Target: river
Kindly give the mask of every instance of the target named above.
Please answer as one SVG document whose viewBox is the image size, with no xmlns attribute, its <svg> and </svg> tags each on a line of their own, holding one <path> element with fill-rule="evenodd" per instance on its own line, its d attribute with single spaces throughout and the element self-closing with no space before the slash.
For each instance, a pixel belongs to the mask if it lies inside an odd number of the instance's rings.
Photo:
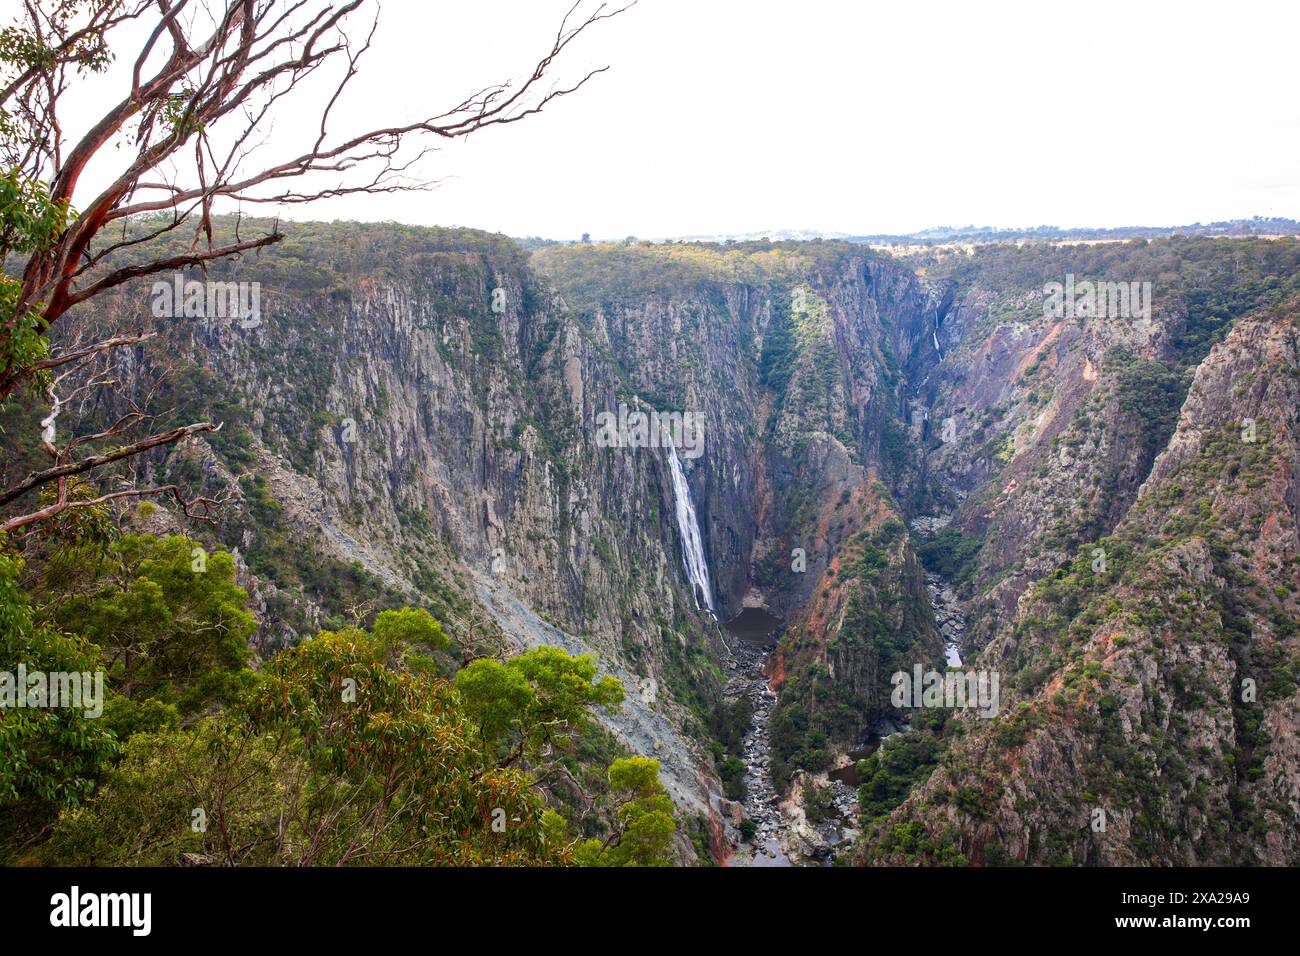
<svg viewBox="0 0 1300 956">
<path fill-rule="evenodd" d="M 746 608 L 725 627 L 734 641 L 733 675 L 728 690 L 735 696 L 746 696 L 752 707 L 751 725 L 743 744 L 743 756 L 746 766 L 746 795 L 743 805 L 745 818 L 753 821 L 757 829 L 748 846 L 740 847 L 732 861 L 734 865 L 765 866 L 792 866 L 781 842 L 783 823 L 770 773 L 770 721 L 778 696 L 769 689 L 764 670 L 766 662 L 778 639 L 783 625 L 780 619 L 760 608 Z"/>
<path fill-rule="evenodd" d="M 850 762 L 829 772 L 820 782 L 831 789 L 831 804 L 825 820 L 815 828 L 802 819 L 795 821 L 781 809 L 781 800 L 772 783 L 770 768 L 770 724 L 778 696 L 769 689 L 765 666 L 785 624 L 764 609 L 750 607 L 725 625 L 734 646 L 727 696 L 746 696 L 752 705 L 752 722 L 743 742 L 743 756 L 746 766 L 746 796 L 743 802 L 743 815 L 757 827 L 751 840 L 736 849 L 731 865 L 780 867 L 831 862 L 837 849 L 857 837 L 857 761 L 871 755 L 885 737 L 908 730 L 907 725 L 890 719 L 881 720 L 859 746 L 849 753 Z M 959 601 L 949 584 L 937 574 L 925 573 L 926 587 L 935 620 L 943 638 L 948 666 L 961 667 L 960 647 L 965 633 L 965 619 Z"/>
</svg>

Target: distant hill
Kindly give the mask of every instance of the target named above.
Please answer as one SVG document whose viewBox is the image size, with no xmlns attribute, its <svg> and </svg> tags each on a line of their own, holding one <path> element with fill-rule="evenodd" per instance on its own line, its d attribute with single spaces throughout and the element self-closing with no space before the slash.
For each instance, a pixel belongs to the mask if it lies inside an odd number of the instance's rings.
<svg viewBox="0 0 1300 956">
<path fill-rule="evenodd" d="M 1133 226 L 1110 228 L 1063 228 L 1047 225 L 1024 229 L 967 226 L 963 227 L 939 227 L 908 234 L 880 234 L 844 237 L 853 242 L 896 245 L 934 245 L 963 242 L 987 243 L 1029 240 L 1062 241 L 1149 239 L 1174 235 L 1239 237 L 1271 235 L 1300 235 L 1300 221 L 1287 218 L 1256 217 L 1205 224 L 1201 223 L 1171 227 Z"/>
<path fill-rule="evenodd" d="M 642 240 L 632 236 L 619 240 L 615 237 L 601 237 L 597 242 L 621 241 L 628 245 L 644 241 L 656 243 L 696 242 L 717 243 L 729 242 L 838 240 L 875 245 L 941 245 L 955 243 L 988 243 L 1034 241 L 1080 241 L 1150 239 L 1176 235 L 1222 237 L 1272 236 L 1277 235 L 1300 236 L 1300 221 L 1288 218 L 1256 216 L 1252 218 L 1174 226 L 1128 226 L 1109 228 L 1066 228 L 1044 225 L 1025 228 L 982 226 L 941 226 L 904 234 L 879 233 L 854 235 L 803 229 L 776 229 L 736 233 L 721 233 L 671 236 Z M 514 240 L 528 252 L 550 245 L 574 244 L 579 240 L 555 240 L 532 236 Z"/>
</svg>

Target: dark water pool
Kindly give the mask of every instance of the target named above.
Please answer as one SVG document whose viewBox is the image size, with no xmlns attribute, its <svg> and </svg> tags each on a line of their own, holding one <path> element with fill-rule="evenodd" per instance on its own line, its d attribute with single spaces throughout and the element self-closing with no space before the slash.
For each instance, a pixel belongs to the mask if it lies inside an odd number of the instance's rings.
<svg viewBox="0 0 1300 956">
<path fill-rule="evenodd" d="M 879 738 L 868 741 L 868 748 L 852 751 L 849 755 L 853 762 L 843 767 L 831 770 L 828 775 L 830 779 L 839 781 L 854 787 L 859 786 L 862 782 L 857 771 L 857 762 L 870 756 L 879 746 Z"/>
<path fill-rule="evenodd" d="M 775 643 L 779 637 L 782 627 L 782 621 L 764 608 L 745 608 L 734 618 L 725 624 L 727 632 L 734 637 L 745 642 L 764 645 Z"/>
</svg>

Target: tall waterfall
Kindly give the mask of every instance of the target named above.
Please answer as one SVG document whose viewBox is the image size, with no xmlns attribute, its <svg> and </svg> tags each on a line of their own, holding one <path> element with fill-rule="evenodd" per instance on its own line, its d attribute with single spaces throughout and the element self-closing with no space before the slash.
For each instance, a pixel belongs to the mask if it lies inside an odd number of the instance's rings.
<svg viewBox="0 0 1300 956">
<path fill-rule="evenodd" d="M 667 444 L 674 491 L 676 517 L 682 544 L 684 567 L 698 607 L 702 596 L 707 608 L 711 613 L 714 609 L 707 565 L 704 554 L 696 513 L 688 483 L 674 446 L 670 440 Z"/>
</svg>

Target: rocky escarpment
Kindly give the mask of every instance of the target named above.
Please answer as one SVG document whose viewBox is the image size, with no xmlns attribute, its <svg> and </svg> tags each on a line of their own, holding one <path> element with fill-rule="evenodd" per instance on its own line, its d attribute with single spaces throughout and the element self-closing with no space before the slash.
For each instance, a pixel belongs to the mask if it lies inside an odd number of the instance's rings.
<svg viewBox="0 0 1300 956">
<path fill-rule="evenodd" d="M 116 372 L 126 392 L 166 419 L 218 420 L 222 430 L 149 460 L 145 480 L 167 478 L 226 501 L 215 540 L 238 551 L 256 600 L 264 653 L 386 604 L 424 603 L 442 618 L 469 654 L 545 642 L 600 654 L 606 668 L 624 678 L 631 701 L 612 725 L 637 751 L 660 755 L 668 789 L 689 817 L 721 818 L 719 787 L 688 706 L 703 707 L 719 688 L 712 662 L 723 655 L 719 631 L 683 587 L 671 484 L 661 448 L 598 448 L 593 440 L 595 412 L 614 406 L 620 389 L 616 366 L 534 274 L 515 246 L 483 235 L 380 227 L 303 227 L 294 251 L 313 264 L 333 262 L 336 270 L 312 282 L 278 251 L 213 278 L 261 283 L 261 323 L 248 329 L 229 316 L 154 319 L 150 346 L 119 357 Z M 149 303 L 149 285 L 123 289 L 106 311 L 123 328 Z M 67 323 L 67 335 L 101 317 L 82 316 Z"/>
<path fill-rule="evenodd" d="M 867 469 L 881 462 L 883 436 L 890 434 L 902 400 L 901 361 L 924 339 L 941 303 L 911 270 L 859 248 L 817 244 L 781 243 L 720 248 L 706 245 L 550 247 L 537 254 L 537 266 L 553 280 L 592 341 L 618 364 L 621 388 L 615 397 L 661 410 L 690 410 L 703 417 L 706 453 L 689 469 L 723 616 L 735 614 L 751 588 L 757 588 L 777 613 L 805 604 L 835 551 L 847 536 L 846 516 L 824 521 L 826 504 L 865 486 L 872 497 Z M 791 573 L 792 549 L 803 549 L 807 570 Z"/>
<path fill-rule="evenodd" d="M 1102 246 L 994 246 L 959 255 L 921 258 L 931 282 L 948 283 L 954 306 L 943 315 L 937 334 L 943 358 L 910 366 L 912 442 L 922 450 L 915 464 L 917 477 L 897 493 L 913 515 L 941 515 L 949 523 L 932 550 L 947 552 L 944 566 L 971 605 L 967 649 L 982 647 L 1014 614 L 1017 601 L 1032 583 L 1073 557 L 1082 545 L 1110 532 L 1127 513 L 1156 456 L 1170 438 L 1195 367 L 1238 317 L 1295 292 L 1300 256 L 1293 241 L 1224 243 L 1176 239 Z M 1062 305 L 1046 293 L 1055 283 L 1085 283 L 1126 292 L 1119 300 Z"/>
<path fill-rule="evenodd" d="M 941 661 L 942 647 L 932 621 L 923 580 L 883 473 L 899 467 L 900 415 L 907 391 L 902 368 L 919 352 L 932 351 L 933 331 L 946 304 L 941 290 L 896 263 L 858 248 L 823 244 L 762 244 L 721 248 L 707 246 L 555 247 L 538 258 L 597 340 L 617 356 L 630 390 L 672 407 L 698 408 L 704 414 L 708 451 L 691 475 L 721 609 L 729 617 L 743 605 L 760 606 L 789 621 L 790 630 L 772 664 L 782 698 L 776 719 L 774 768 L 782 789 L 795 769 L 822 770 L 826 762 L 852 749 L 884 710 L 880 690 L 897 656 Z"/>
<path fill-rule="evenodd" d="M 959 716 L 900 734 L 914 796 L 882 770 L 862 860 L 1201 861 L 1295 859 L 1291 840 L 1277 830 L 1294 797 L 1294 445 L 1286 316 L 1261 313 L 1300 276 L 1295 243 L 1243 242 L 1227 260 L 1208 239 L 1081 249 L 995 250 L 951 261 L 904 262 L 845 243 L 558 245 L 527 256 L 509 240 L 463 231 L 296 223 L 289 241 L 257 259 L 215 269 L 213 278 L 262 283 L 262 322 L 247 328 L 233 317 L 150 318 L 148 286 L 123 289 L 103 313 L 121 330 L 142 316 L 159 338 L 117 357 L 116 378 L 164 421 L 221 420 L 223 429 L 147 460 L 139 479 L 168 479 L 227 500 L 212 542 L 236 548 L 255 601 L 264 653 L 387 605 L 422 603 L 445 621 L 466 656 L 543 643 L 596 652 L 629 689 L 629 704 L 605 723 L 630 749 L 660 758 L 669 792 L 705 839 L 678 847 L 684 861 L 704 849 L 721 859 L 740 839 L 742 805 L 722 798 L 722 753 L 715 732 L 730 649 L 686 582 L 674 488 L 663 448 L 597 443 L 596 415 L 623 407 L 702 416 L 703 455 L 682 458 L 720 618 L 763 606 L 789 625 L 762 683 L 780 692 L 765 717 L 772 800 L 785 826 L 812 838 L 832 767 L 840 769 L 885 730 L 908 726 L 887 696 L 892 671 L 942 665 L 945 647 L 929 599 L 939 593 L 942 624 L 965 619 L 959 651 L 968 666 L 999 669 L 1006 698 L 996 721 Z M 1068 271 L 1167 276 L 1144 324 L 1043 315 L 1041 284 Z M 1231 418 L 1251 419 L 1258 441 L 1223 445 Z M 1104 810 L 1108 842 L 1076 832 Z M 1255 711 L 1224 688 L 1255 680 Z"/>
<path fill-rule="evenodd" d="M 968 638 L 967 648 L 981 645 L 1011 613 L 1026 587 L 1072 555 L 1079 545 L 1109 531 L 1126 511 L 1169 432 L 1184 387 L 1172 365 L 1172 340 L 1182 318 L 1158 308 L 1149 322 L 1043 315 L 1043 293 L 1028 290 L 1015 299 L 1012 311 L 999 314 L 980 289 L 969 293 L 945 323 L 945 336 L 953 343 L 942 367 L 936 369 L 921 393 L 929 424 L 925 467 L 936 485 L 930 508 L 955 508 L 954 528 L 982 544 L 971 572 L 974 588 L 982 593 L 977 625 Z M 1156 382 L 1144 391 L 1140 377 L 1146 373 Z"/>
<path fill-rule="evenodd" d="M 747 596 L 782 612 L 801 609 L 852 535 L 894 510 L 878 474 L 883 435 L 901 403 L 900 356 L 912 353 L 939 304 L 910 270 L 857 248 L 791 244 L 743 250 L 692 247 L 681 262 L 674 248 L 572 248 L 572 260 L 541 257 L 542 276 L 510 242 L 469 232 L 304 224 L 260 258 L 213 268 L 209 280 L 260 284 L 262 307 L 255 324 L 232 315 L 154 316 L 149 283 L 123 288 L 105 306 L 115 327 L 147 326 L 158 338 L 118 357 L 115 371 L 125 393 L 167 421 L 220 420 L 223 429 L 147 460 L 141 479 L 173 481 L 226 502 L 212 542 L 235 548 L 259 616 L 258 644 L 265 653 L 386 605 L 424 603 L 442 618 L 469 654 L 542 642 L 595 651 L 626 683 L 635 701 L 610 727 L 635 749 L 661 756 L 669 789 L 682 807 L 734 843 L 734 814 L 723 802 L 702 726 L 721 693 L 718 666 L 728 656 L 713 618 L 701 612 L 684 578 L 673 488 L 663 448 L 599 445 L 595 417 L 622 406 L 702 416 L 705 454 L 684 459 L 721 614 L 729 617 Z M 836 673 L 852 687 L 874 682 L 876 664 L 841 649 Z M 926 608 L 913 561 L 901 596 Z M 64 323 L 70 337 L 101 318 L 82 315 Z M 120 398 L 84 412 L 107 417 L 123 409 Z M 589 274 L 606 254 L 618 257 L 616 271 Z M 911 561 L 903 541 L 886 561 Z M 176 524 L 164 509 L 147 520 Z"/>
<path fill-rule="evenodd" d="M 1295 715 L 1300 709 L 1300 633 L 1296 463 L 1300 400 L 1296 302 L 1242 320 L 1199 366 L 1169 445 L 1159 456 L 1131 508 L 1097 547 L 1033 586 L 975 664 L 1015 676 L 998 721 L 970 720 L 940 768 L 864 840 L 861 860 L 899 863 L 940 859 L 948 849 L 973 862 L 1160 864 L 1220 863 L 1295 864 L 1300 803 Z"/>
</svg>

